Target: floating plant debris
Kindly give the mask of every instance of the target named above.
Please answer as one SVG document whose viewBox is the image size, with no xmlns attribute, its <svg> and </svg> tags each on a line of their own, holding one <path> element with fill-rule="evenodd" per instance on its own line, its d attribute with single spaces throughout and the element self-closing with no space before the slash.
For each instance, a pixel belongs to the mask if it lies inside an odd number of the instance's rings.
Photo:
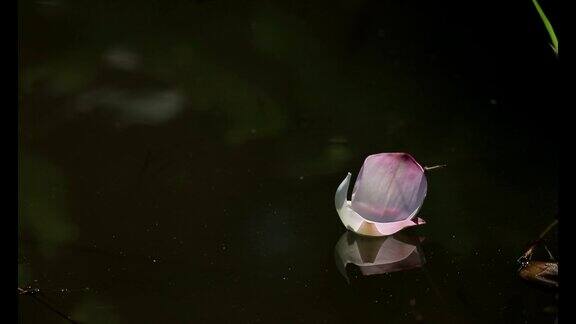
<svg viewBox="0 0 576 324">
<path fill-rule="evenodd" d="M 382 236 L 391 235 L 405 228 L 425 223 L 422 219 L 415 217 L 422 205 L 427 192 L 427 182 L 425 174 L 426 169 L 421 166 L 413 157 L 405 153 L 381 153 L 368 156 L 365 160 L 355 183 L 351 201 L 347 201 L 347 194 L 351 176 L 350 172 L 336 190 L 335 201 L 336 209 L 345 227 L 358 234 L 370 236 Z"/>
<path fill-rule="evenodd" d="M 528 281 L 539 285 L 543 287 L 552 288 L 558 288 L 558 263 L 544 242 L 544 238 L 548 232 L 558 224 L 558 220 L 554 220 L 539 236 L 528 248 L 524 254 L 517 260 L 521 264 L 518 272 L 521 278 Z M 548 255 L 550 260 L 546 261 L 532 260 L 536 248 L 542 244 Z"/>
<path fill-rule="evenodd" d="M 544 287 L 551 288 L 558 288 L 558 263 L 550 261 L 551 262 L 539 261 L 529 261 L 526 265 L 521 268 L 519 272 L 520 277 L 530 282 L 536 283 Z"/>
</svg>

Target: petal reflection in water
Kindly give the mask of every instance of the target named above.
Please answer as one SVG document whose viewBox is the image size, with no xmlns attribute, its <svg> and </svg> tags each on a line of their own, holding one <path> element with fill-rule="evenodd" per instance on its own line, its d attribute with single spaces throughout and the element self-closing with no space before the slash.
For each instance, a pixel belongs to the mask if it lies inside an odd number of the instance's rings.
<svg viewBox="0 0 576 324">
<path fill-rule="evenodd" d="M 349 281 L 346 270 L 346 266 L 351 263 L 359 267 L 361 273 L 365 276 L 387 273 L 423 267 L 425 260 L 423 253 L 420 248 L 421 239 L 417 237 L 410 237 L 399 233 L 392 236 L 380 237 L 371 237 L 361 236 L 347 230 L 340 238 L 335 247 L 335 253 L 336 265 L 340 273 Z"/>
</svg>

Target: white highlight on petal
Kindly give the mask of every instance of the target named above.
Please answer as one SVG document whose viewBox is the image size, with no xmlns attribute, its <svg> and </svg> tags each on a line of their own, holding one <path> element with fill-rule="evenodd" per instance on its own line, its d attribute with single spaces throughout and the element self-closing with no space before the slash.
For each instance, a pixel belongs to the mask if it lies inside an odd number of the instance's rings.
<svg viewBox="0 0 576 324">
<path fill-rule="evenodd" d="M 391 235 L 405 228 L 422 224 L 426 224 L 424 220 L 420 218 L 413 218 L 396 222 L 382 223 L 375 222 L 365 219 L 353 210 L 351 206 L 351 202 L 347 200 L 347 193 L 351 176 L 349 172 L 347 176 L 342 182 L 336 191 L 335 200 L 336 209 L 344 226 L 350 230 L 358 234 L 368 236 L 384 236 Z"/>
</svg>

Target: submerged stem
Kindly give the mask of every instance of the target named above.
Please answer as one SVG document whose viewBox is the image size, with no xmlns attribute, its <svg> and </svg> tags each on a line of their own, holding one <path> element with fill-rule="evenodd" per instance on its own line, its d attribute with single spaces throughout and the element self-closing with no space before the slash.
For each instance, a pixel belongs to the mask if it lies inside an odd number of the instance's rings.
<svg viewBox="0 0 576 324">
<path fill-rule="evenodd" d="M 49 303 L 45 299 L 40 296 L 42 294 L 39 289 L 35 288 L 31 288 L 25 289 L 18 287 L 18 294 L 21 295 L 25 295 L 29 296 L 46 307 L 50 310 L 54 312 L 66 320 L 71 323 L 77 324 L 79 322 L 77 322 L 72 319 L 67 315 L 60 311 Z"/>
</svg>

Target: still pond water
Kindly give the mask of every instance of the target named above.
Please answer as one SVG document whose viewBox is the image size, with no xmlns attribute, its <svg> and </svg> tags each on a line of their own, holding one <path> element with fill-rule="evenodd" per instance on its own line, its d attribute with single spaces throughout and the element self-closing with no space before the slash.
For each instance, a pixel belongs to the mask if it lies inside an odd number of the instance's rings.
<svg viewBox="0 0 576 324">
<path fill-rule="evenodd" d="M 557 216 L 557 157 L 554 131 L 542 131 L 540 125 L 551 122 L 550 106 L 538 112 L 521 109 L 527 102 L 545 103 L 554 85 L 544 86 L 533 75 L 555 73 L 556 59 L 547 46 L 547 37 L 530 3 L 517 9 L 515 23 L 506 21 L 507 12 L 482 11 L 483 19 L 473 14 L 476 9 L 456 4 L 419 4 L 400 1 L 332 1 L 306 2 L 278 1 L 76 1 L 54 0 L 19 2 L 19 173 L 18 286 L 38 288 L 53 308 L 83 323 L 468 323 L 555 323 L 557 296 L 524 283 L 518 276 L 516 260 L 530 241 Z M 384 240 L 368 240 L 346 233 L 334 209 L 334 192 L 348 171 L 355 178 L 366 155 L 380 152 L 408 152 L 424 165 L 448 164 L 428 174 L 428 195 L 419 214 L 428 224 Z M 20 323 L 65 323 L 59 315 L 30 296 L 19 296 Z M 346 259 L 375 262 L 378 249 L 407 248 L 411 254 L 403 266 L 345 267 Z M 549 247 L 556 253 L 555 234 L 550 234 Z"/>
</svg>

